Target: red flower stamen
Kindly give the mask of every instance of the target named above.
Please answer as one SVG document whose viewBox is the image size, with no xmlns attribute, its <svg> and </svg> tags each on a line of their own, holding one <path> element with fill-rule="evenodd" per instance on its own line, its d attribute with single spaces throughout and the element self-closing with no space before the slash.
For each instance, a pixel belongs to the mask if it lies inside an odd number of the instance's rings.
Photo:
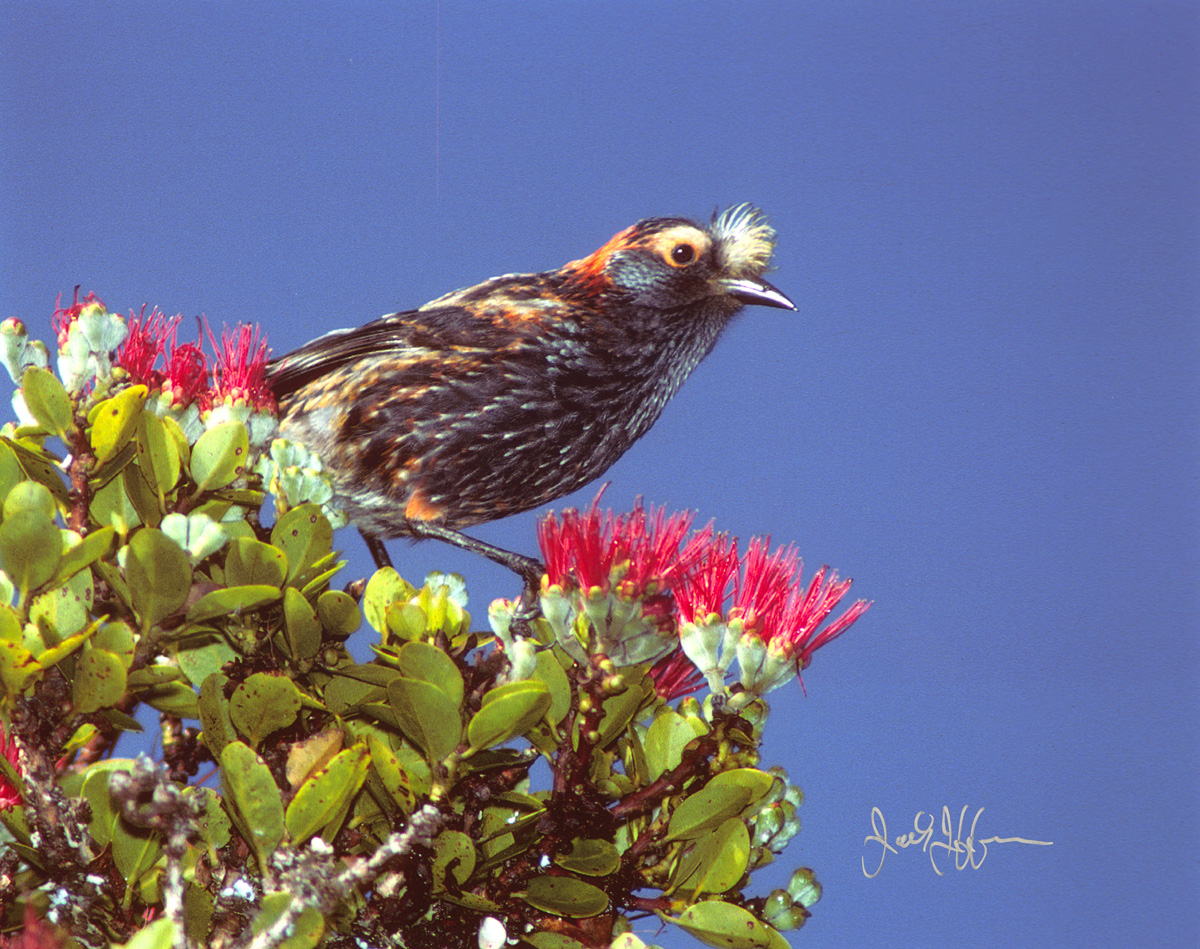
<svg viewBox="0 0 1200 949">
<path fill-rule="evenodd" d="M 220 344 L 209 329 L 208 334 L 216 355 L 213 371 L 213 386 L 209 397 L 210 403 L 245 403 L 256 409 L 274 413 L 277 409 L 273 393 L 265 380 L 267 358 L 269 351 L 265 337 L 261 337 L 258 326 L 242 324 L 232 332 L 223 328 Z"/>
<path fill-rule="evenodd" d="M 688 542 L 680 558 L 689 565 L 672 586 L 683 619 L 693 622 L 702 622 L 708 615 L 723 613 L 730 586 L 740 563 L 736 538 L 732 539 L 726 534 L 715 534 L 707 527 Z"/>
<path fill-rule="evenodd" d="M 677 648 L 656 662 L 650 669 L 648 673 L 652 680 L 657 694 L 667 702 L 699 691 L 707 681 L 705 676 L 692 662 L 681 649 Z"/>
</svg>

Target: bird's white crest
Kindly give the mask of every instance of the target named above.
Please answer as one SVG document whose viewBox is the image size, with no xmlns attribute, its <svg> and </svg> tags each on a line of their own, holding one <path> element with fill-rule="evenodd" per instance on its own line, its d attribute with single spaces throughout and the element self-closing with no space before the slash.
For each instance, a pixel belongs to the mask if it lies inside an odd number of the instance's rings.
<svg viewBox="0 0 1200 949">
<path fill-rule="evenodd" d="M 776 242 L 776 233 L 761 210 L 747 202 L 732 207 L 719 214 L 714 214 L 710 230 L 714 240 L 718 264 L 724 272 L 733 277 L 758 276 L 767 268 Z"/>
</svg>

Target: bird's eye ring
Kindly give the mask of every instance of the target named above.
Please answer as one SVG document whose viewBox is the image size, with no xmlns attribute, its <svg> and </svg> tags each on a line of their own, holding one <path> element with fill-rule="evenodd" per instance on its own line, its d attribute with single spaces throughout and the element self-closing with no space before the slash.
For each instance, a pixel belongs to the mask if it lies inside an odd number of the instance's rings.
<svg viewBox="0 0 1200 949">
<path fill-rule="evenodd" d="M 688 265 L 695 261 L 697 254 L 694 246 L 690 243 L 682 242 L 675 245 L 670 252 L 670 262 L 675 266 L 683 267 Z"/>
</svg>

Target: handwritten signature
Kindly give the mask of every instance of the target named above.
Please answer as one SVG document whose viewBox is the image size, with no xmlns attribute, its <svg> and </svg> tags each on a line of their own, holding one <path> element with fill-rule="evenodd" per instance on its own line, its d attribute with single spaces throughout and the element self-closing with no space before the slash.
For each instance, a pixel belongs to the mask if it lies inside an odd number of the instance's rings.
<svg viewBox="0 0 1200 949">
<path fill-rule="evenodd" d="M 942 807 L 941 832 L 945 839 L 933 840 L 935 816 L 918 810 L 913 822 L 914 831 L 896 836 L 894 845 L 889 843 L 885 819 L 880 807 L 873 807 L 871 817 L 872 834 L 864 838 L 864 844 L 875 843 L 881 845 L 878 865 L 873 873 L 867 871 L 865 857 L 862 858 L 863 873 L 868 879 L 878 875 L 888 852 L 898 853 L 897 848 L 904 849 L 918 845 L 929 855 L 932 866 L 938 875 L 944 875 L 937 862 L 938 852 L 944 851 L 947 858 L 953 853 L 956 870 L 978 869 L 986 858 L 989 844 L 1016 843 L 1044 846 L 1051 846 L 1052 842 L 1013 837 L 1004 838 L 996 836 L 980 840 L 976 840 L 976 825 L 985 808 L 979 807 L 971 823 L 969 836 L 963 838 L 964 821 L 969 807 L 965 804 L 960 813 L 956 829 L 948 806 Z M 922 825 L 923 818 L 928 821 Z"/>
</svg>

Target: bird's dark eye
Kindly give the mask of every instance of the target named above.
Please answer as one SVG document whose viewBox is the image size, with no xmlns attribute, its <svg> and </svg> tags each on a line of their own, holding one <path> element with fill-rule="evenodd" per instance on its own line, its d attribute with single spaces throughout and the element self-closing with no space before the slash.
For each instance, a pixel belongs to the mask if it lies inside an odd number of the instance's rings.
<svg viewBox="0 0 1200 949">
<path fill-rule="evenodd" d="M 685 243 L 679 243 L 674 246 L 670 252 L 671 262 L 677 266 L 685 266 L 693 262 L 696 258 L 696 253 L 695 249 L 691 244 Z"/>
</svg>

